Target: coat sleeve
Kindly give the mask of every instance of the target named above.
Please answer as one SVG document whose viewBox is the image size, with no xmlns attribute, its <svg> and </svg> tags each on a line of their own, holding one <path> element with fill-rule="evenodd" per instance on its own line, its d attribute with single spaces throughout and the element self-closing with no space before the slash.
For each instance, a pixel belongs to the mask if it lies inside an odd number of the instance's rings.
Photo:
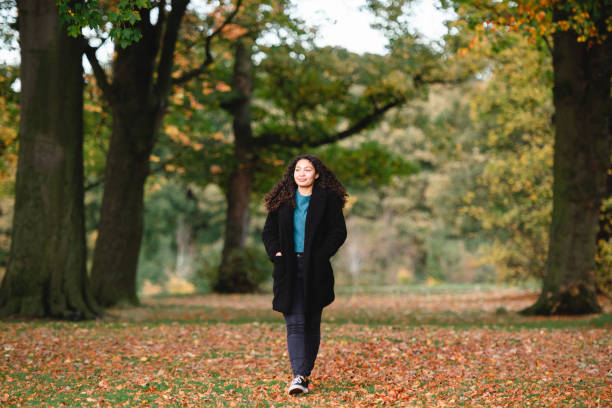
<svg viewBox="0 0 612 408">
<path fill-rule="evenodd" d="M 325 220 L 327 224 L 327 234 L 321 246 L 322 254 L 329 258 L 335 254 L 344 242 L 347 236 L 347 233 L 345 221 L 342 209 L 342 200 L 335 194 L 330 194 Z"/>
<path fill-rule="evenodd" d="M 279 235 L 278 218 L 278 210 L 268 213 L 264 226 L 262 234 L 262 238 L 267 254 L 271 261 L 274 261 L 275 254 L 280 251 L 281 251 Z"/>
</svg>

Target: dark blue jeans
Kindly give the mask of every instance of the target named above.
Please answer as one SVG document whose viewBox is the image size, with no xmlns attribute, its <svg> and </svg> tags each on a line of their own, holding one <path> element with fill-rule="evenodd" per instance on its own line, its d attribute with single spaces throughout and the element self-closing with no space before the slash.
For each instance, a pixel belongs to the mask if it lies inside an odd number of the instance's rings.
<svg viewBox="0 0 612 408">
<path fill-rule="evenodd" d="M 306 309 L 304 303 L 304 271 L 303 258 L 297 257 L 297 269 L 298 273 L 294 282 L 291 313 L 284 313 L 287 331 L 287 341 L 288 349 L 293 375 L 301 375 L 306 377 L 310 376 L 312 370 L 317 356 L 320 342 L 320 329 L 322 310 L 314 313 L 305 313 Z"/>
</svg>

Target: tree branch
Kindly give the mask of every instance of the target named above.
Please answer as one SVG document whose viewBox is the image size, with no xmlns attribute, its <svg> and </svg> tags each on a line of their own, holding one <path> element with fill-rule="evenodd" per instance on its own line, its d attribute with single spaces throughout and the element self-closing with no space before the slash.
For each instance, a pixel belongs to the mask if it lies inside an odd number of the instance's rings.
<svg viewBox="0 0 612 408">
<path fill-rule="evenodd" d="M 149 174 L 154 174 L 159 172 L 165 169 L 166 165 L 170 164 L 178 159 L 192 147 L 189 146 L 182 146 L 178 150 L 173 156 L 169 157 L 165 160 L 158 162 L 155 166 L 151 166 Z"/>
<path fill-rule="evenodd" d="M 542 36 L 542 37 L 548 49 L 551 56 L 553 55 L 553 48 L 547 36 L 545 35 Z"/>
<path fill-rule="evenodd" d="M 228 16 L 221 25 L 214 30 L 211 34 L 206 37 L 205 44 L 205 51 L 206 57 L 200 66 L 183 74 L 179 77 L 172 80 L 172 84 L 176 85 L 185 83 L 205 72 L 207 66 L 213 62 L 213 58 L 211 52 L 211 47 L 212 39 L 220 33 L 224 27 L 230 23 L 238 12 L 241 6 L 242 0 L 238 0 L 234 9 Z"/>
<path fill-rule="evenodd" d="M 164 31 L 164 27 L 167 14 L 165 8 L 166 0 L 164 0 L 159 2 L 156 6 L 158 10 L 158 18 L 156 24 L 154 25 L 155 31 L 155 44 L 161 44 L 161 35 Z"/>
<path fill-rule="evenodd" d="M 84 191 L 86 192 L 91 190 L 98 186 L 104 182 L 104 178 L 103 177 L 90 183 L 85 185 L 84 187 Z"/>
<path fill-rule="evenodd" d="M 97 48 L 90 46 L 87 40 L 83 37 L 81 37 L 83 44 L 84 51 L 91 66 L 98 85 L 102 91 L 104 97 L 108 102 L 112 104 L 114 99 L 114 95 L 113 91 L 112 86 L 109 82 L 106 73 L 100 64 L 97 58 L 96 53 Z"/>
<path fill-rule="evenodd" d="M 158 80 L 156 86 L 156 92 L 158 96 L 165 100 L 165 97 L 169 92 L 171 84 L 171 72 L 174 60 L 174 52 L 178 35 L 180 24 L 185 12 L 189 0 L 172 0 L 172 8 L 168 16 L 164 35 L 159 65 L 158 66 Z"/>
<path fill-rule="evenodd" d="M 405 103 L 408 100 L 402 96 L 396 96 L 393 100 L 379 107 L 376 100 L 372 101 L 373 111 L 359 120 L 351 126 L 343 131 L 330 135 L 310 135 L 299 128 L 297 133 L 303 135 L 299 140 L 290 140 L 285 134 L 271 133 L 265 133 L 253 139 L 254 146 L 261 148 L 266 148 L 272 145 L 291 147 L 298 147 L 306 145 L 310 147 L 316 147 L 335 142 L 352 136 L 360 132 L 377 121 L 389 110 Z M 435 84 L 460 84 L 466 80 L 463 78 L 448 79 L 444 78 L 426 78 L 421 74 L 417 74 L 414 78 L 414 83 L 416 87 Z"/>
<path fill-rule="evenodd" d="M 334 134 L 314 137 L 312 142 L 303 142 L 309 139 L 308 136 L 304 139 L 300 140 L 292 140 L 286 139 L 279 135 L 272 133 L 264 134 L 253 139 L 254 145 L 260 148 L 265 148 L 273 145 L 277 145 L 289 147 L 299 147 L 305 145 L 312 147 L 316 147 L 335 142 L 352 136 L 360 132 L 378 120 L 389 110 L 395 107 L 403 104 L 406 100 L 403 98 L 396 99 L 380 107 L 376 108 L 369 114 L 365 116 L 348 128 L 343 131 Z"/>
</svg>

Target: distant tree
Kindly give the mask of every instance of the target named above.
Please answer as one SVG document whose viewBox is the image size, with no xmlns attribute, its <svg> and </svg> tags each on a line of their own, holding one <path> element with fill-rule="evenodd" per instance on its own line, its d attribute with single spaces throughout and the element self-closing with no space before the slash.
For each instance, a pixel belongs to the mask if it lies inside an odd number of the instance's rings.
<svg viewBox="0 0 612 408">
<path fill-rule="evenodd" d="M 242 177 L 230 176 L 228 191 L 228 208 L 235 211 L 228 211 L 223 259 L 219 273 L 218 291 L 234 291 L 239 289 L 231 277 L 238 279 L 243 274 L 226 269 L 226 261 L 233 250 L 244 246 L 248 223 L 249 196 L 260 162 L 279 149 L 312 149 L 342 140 L 366 130 L 378 122 L 387 111 L 406 102 L 411 95 L 419 94 L 421 83 L 412 83 L 409 74 L 384 70 L 385 58 L 372 56 L 361 58 L 339 49 L 315 49 L 307 51 L 291 46 L 278 46 L 267 51 L 267 56 L 255 70 L 260 76 L 260 89 L 254 91 L 257 106 L 253 126 L 248 116 L 238 116 L 239 110 L 231 111 L 234 117 L 235 153 L 236 169 L 231 173 Z M 253 66 L 249 59 L 250 51 L 236 47 L 233 87 L 248 84 L 249 67 Z M 385 170 L 385 162 L 378 162 L 377 171 L 364 177 L 369 180 Z M 247 107 L 251 103 L 248 98 L 234 100 L 233 110 L 240 106 Z M 246 133 L 239 134 L 237 124 L 256 128 Z M 268 113 L 262 116 L 263 105 Z M 397 75 L 397 84 L 392 78 L 393 74 Z M 239 194 L 240 200 L 230 194 Z M 405 80 L 414 85 L 407 87 Z M 375 70 L 378 75 L 371 75 Z M 239 79 L 236 74 L 244 76 Z"/>
<path fill-rule="evenodd" d="M 244 248 L 248 230 L 248 218 L 250 197 L 259 163 L 271 148 L 288 147 L 310 149 L 349 137 L 372 125 L 387 111 L 403 102 L 403 97 L 378 107 L 372 106 L 370 113 L 365 110 L 361 117 L 353 118 L 337 113 L 343 109 L 345 94 L 349 87 L 330 80 L 328 84 L 321 83 L 322 76 L 331 72 L 317 65 L 317 61 L 323 61 L 322 56 L 307 55 L 305 61 L 297 64 L 288 63 L 295 66 L 283 72 L 276 70 L 266 72 L 268 76 L 265 85 L 275 89 L 280 83 L 285 82 L 283 91 L 276 89 L 278 96 L 294 93 L 286 101 L 287 105 L 281 105 L 279 100 L 263 99 L 262 103 L 273 103 L 279 113 L 287 115 L 286 119 L 273 115 L 276 123 L 268 120 L 266 124 L 277 128 L 268 127 L 257 120 L 258 128 L 253 132 L 250 114 L 251 106 L 250 94 L 253 87 L 251 53 L 245 45 L 238 43 L 236 47 L 234 70 L 232 86 L 237 97 L 225 105 L 233 116 L 234 140 L 234 168 L 231 172 L 227 188 L 228 202 L 228 211 L 226 225 L 225 242 L 216 290 L 223 292 L 250 291 L 255 287 L 240 284 L 247 271 L 235 271 L 229 262 L 233 251 Z M 313 112 L 317 109 L 329 112 L 325 121 L 318 121 L 323 115 L 306 120 L 307 112 Z M 342 117 L 352 122 L 347 129 L 336 131 L 329 123 L 339 123 Z M 334 90 L 338 92 L 326 100 L 318 98 Z M 273 67 L 274 62 L 266 62 L 268 70 Z M 272 94 L 268 89 L 262 92 Z M 290 123 L 283 127 L 283 122 Z M 292 113 L 288 111 L 297 107 Z M 285 52 L 291 51 L 285 47 Z"/>
<path fill-rule="evenodd" d="M 216 290 L 222 292 L 249 291 L 254 289 L 254 284 L 246 281 L 247 271 L 235 270 L 232 253 L 245 247 L 248 230 L 249 204 L 254 181 L 264 162 L 279 156 L 279 149 L 292 152 L 324 146 L 353 136 L 373 126 L 390 110 L 426 93 L 426 84 L 445 81 L 434 73 L 436 52 L 419 42 L 416 36 L 395 41 L 388 56 L 367 55 L 359 56 L 338 48 L 318 48 L 308 43 L 310 31 L 301 23 L 280 12 L 266 16 L 269 27 L 271 21 L 292 39 L 277 46 L 267 47 L 258 46 L 257 40 L 265 32 L 259 27 L 264 25 L 255 13 L 244 12 L 234 21 L 246 30 L 234 42 L 234 54 L 231 92 L 224 96 L 221 104 L 233 118 L 234 154 L 227 187 L 228 208 L 224 246 Z M 265 55 L 262 61 L 255 65 L 252 56 L 257 51 Z M 384 173 L 384 162 L 380 162 L 376 173 Z"/>
<path fill-rule="evenodd" d="M 495 278 L 507 282 L 515 282 L 544 278 L 552 202 L 553 127 L 551 120 L 553 110 L 552 97 L 552 65 L 549 51 L 542 41 L 535 45 L 519 33 L 509 32 L 484 34 L 472 46 L 469 53 L 472 58 L 485 61 L 490 68 L 489 76 L 481 81 L 468 92 L 472 132 L 479 135 L 474 144 L 461 146 L 464 152 L 476 152 L 482 159 L 471 161 L 479 168 L 472 187 L 462 198 L 461 212 L 472 218 L 481 227 L 477 233 L 482 241 L 479 251 L 481 261 L 496 266 Z M 474 34 L 474 30 L 463 26 L 462 30 Z"/>
<path fill-rule="evenodd" d="M 108 76 L 96 56 L 96 50 L 91 47 L 86 47 L 86 54 L 93 68 L 96 80 L 113 112 L 113 130 L 110 142 L 104 179 L 104 191 L 97 238 L 91 274 L 94 294 L 100 304 L 107 306 L 122 302 L 137 303 L 136 276 L 143 229 L 143 192 L 145 182 L 150 172 L 149 161 L 174 85 L 186 82 L 202 74 L 214 59 L 210 51 L 211 40 L 227 26 L 240 7 L 240 0 L 223 16 L 225 8 L 221 5 L 210 14 L 203 35 L 205 54 L 197 65 L 173 77 L 176 43 L 189 0 L 172 0 L 169 8 L 165 1 L 154 3 L 152 8 L 139 8 L 139 17 L 133 24 L 140 34 L 139 41 L 123 47 L 123 43 L 119 42 L 114 60 L 112 77 Z M 156 19 L 151 18 L 155 11 Z"/>
</svg>

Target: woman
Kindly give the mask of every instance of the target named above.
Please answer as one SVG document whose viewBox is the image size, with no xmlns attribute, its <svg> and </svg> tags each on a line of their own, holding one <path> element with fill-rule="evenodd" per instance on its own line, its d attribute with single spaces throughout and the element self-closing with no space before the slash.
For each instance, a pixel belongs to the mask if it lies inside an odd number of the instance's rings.
<svg viewBox="0 0 612 408">
<path fill-rule="evenodd" d="M 334 300 L 334 277 L 329 258 L 334 255 L 346 239 L 346 227 L 342 210 L 347 198 L 346 190 L 333 173 L 315 156 L 305 154 L 293 159 L 281 180 L 264 198 L 268 214 L 262 235 L 267 254 L 274 264 L 273 275 L 273 309 L 283 313 L 286 322 L 288 351 L 294 377 L 288 389 L 290 396 L 308 392 L 309 377 L 314 366 L 320 343 L 320 328 L 322 309 Z"/>
</svg>

